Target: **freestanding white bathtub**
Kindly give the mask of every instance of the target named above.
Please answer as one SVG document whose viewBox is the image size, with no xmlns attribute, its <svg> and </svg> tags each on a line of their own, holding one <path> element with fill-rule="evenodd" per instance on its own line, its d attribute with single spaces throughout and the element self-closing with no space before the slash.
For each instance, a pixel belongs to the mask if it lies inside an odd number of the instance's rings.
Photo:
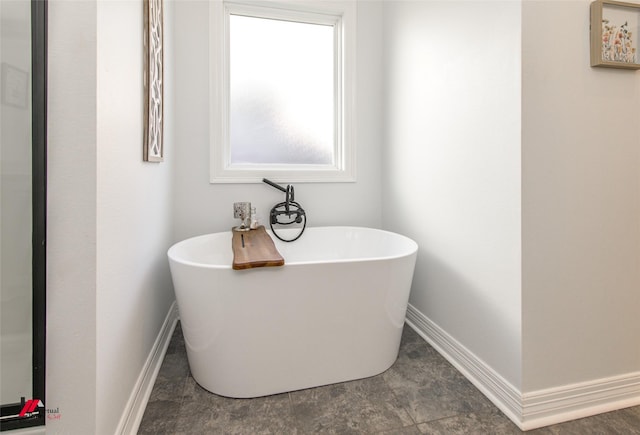
<svg viewBox="0 0 640 435">
<path fill-rule="evenodd" d="M 194 379 L 204 388 L 219 395 L 237 398 L 257 397 L 372 376 L 387 370 L 397 358 L 417 252 L 417 244 L 406 236 L 375 229 L 350 227 L 308 227 L 302 237 L 291 244 L 272 238 L 285 261 L 285 266 L 232 270 L 232 232 L 215 233 L 187 239 L 172 246 L 168 253 L 190 368 Z M 286 239 L 298 232 L 294 228 L 277 232 Z"/>
</svg>

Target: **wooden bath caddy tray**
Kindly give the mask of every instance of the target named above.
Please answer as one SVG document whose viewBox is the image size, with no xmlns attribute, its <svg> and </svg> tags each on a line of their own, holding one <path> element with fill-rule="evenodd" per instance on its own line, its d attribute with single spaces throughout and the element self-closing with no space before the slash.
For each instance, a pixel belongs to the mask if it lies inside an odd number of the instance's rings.
<svg viewBox="0 0 640 435">
<path fill-rule="evenodd" d="M 284 265 L 284 259 L 277 250 L 272 239 L 266 232 L 264 226 L 260 226 L 254 230 L 244 231 L 237 231 L 233 230 L 232 247 L 234 257 L 232 267 L 235 270 L 247 269 L 260 267 L 279 266 Z"/>
</svg>

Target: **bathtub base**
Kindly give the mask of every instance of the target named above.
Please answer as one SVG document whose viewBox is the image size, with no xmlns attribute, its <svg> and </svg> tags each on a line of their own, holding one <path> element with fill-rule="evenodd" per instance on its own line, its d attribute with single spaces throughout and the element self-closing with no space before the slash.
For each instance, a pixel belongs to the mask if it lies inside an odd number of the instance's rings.
<svg viewBox="0 0 640 435">
<path fill-rule="evenodd" d="M 200 386 L 217 395 L 233 398 L 252 398 L 288 392 L 375 376 L 389 369 L 397 359 L 398 348 L 385 351 L 378 350 L 368 358 L 356 353 L 336 349 L 319 348 L 305 353 L 292 353 L 282 348 L 274 348 L 273 352 L 282 352 L 282 358 L 274 357 L 270 351 L 260 356 L 254 352 L 241 364 L 232 358 L 227 358 L 223 355 L 218 357 L 212 357 L 213 352 L 208 353 L 188 351 L 189 363 L 193 377 Z M 318 352 L 325 352 L 325 356 L 317 357 Z M 334 352 L 333 356 L 326 357 L 329 352 Z"/>
<path fill-rule="evenodd" d="M 388 282 L 390 276 L 395 276 L 405 262 L 388 260 L 374 267 L 369 263 L 349 263 L 332 265 L 333 273 L 320 280 L 309 281 L 308 277 L 316 269 L 314 265 L 233 272 L 234 287 L 227 287 L 220 282 L 204 291 L 218 295 L 217 299 L 224 302 L 218 307 L 194 304 L 191 310 L 178 302 L 181 311 L 182 325 L 190 366 L 194 379 L 204 388 L 219 395 L 237 398 L 257 397 L 373 376 L 387 370 L 397 358 L 405 315 L 407 294 L 396 300 L 397 287 Z M 275 286 L 277 282 L 299 283 L 297 285 Z M 351 283 L 346 292 L 344 282 Z"/>
</svg>

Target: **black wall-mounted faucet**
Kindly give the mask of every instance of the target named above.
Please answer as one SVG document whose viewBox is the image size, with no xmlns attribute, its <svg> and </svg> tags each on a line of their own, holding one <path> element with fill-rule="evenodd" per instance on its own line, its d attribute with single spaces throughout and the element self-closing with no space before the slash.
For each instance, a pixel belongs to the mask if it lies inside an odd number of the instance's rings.
<svg viewBox="0 0 640 435">
<path fill-rule="evenodd" d="M 270 222 L 271 228 L 275 236 L 282 241 L 289 242 L 296 240 L 302 235 L 306 226 L 306 214 L 303 208 L 295 200 L 294 187 L 289 185 L 285 188 L 263 177 L 263 182 L 285 193 L 285 201 L 277 204 L 270 210 Z M 296 223 L 304 223 L 301 231 L 295 238 L 287 240 L 280 237 L 274 230 L 273 225 L 290 225 Z M 278 219 L 282 216 L 286 216 L 286 219 Z"/>
</svg>

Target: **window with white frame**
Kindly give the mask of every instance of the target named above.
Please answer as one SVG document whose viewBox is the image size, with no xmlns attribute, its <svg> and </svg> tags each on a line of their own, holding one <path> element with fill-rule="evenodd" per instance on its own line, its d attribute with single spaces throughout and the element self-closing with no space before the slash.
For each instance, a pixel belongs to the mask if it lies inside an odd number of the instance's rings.
<svg viewBox="0 0 640 435">
<path fill-rule="evenodd" d="M 260 182 L 264 177 L 283 182 L 322 181 L 355 181 L 355 148 L 352 125 L 353 103 L 353 71 L 355 27 L 355 1 L 337 2 L 262 1 L 242 2 L 224 1 L 211 4 L 210 106 L 211 110 L 211 182 Z"/>
</svg>

